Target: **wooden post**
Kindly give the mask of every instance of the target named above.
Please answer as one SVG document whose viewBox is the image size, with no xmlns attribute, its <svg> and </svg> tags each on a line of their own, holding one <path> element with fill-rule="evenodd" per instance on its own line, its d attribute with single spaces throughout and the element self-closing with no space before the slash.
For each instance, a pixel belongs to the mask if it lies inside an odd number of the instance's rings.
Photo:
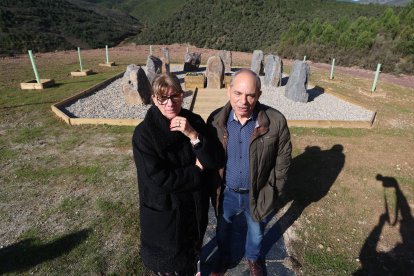
<svg viewBox="0 0 414 276">
<path fill-rule="evenodd" d="M 330 77 L 331 81 L 334 77 L 334 70 L 335 58 L 333 58 L 332 63 Z"/>
<path fill-rule="evenodd" d="M 150 45 L 150 55 L 152 55 L 153 54 L 152 49 L 152 45 Z"/>
<path fill-rule="evenodd" d="M 376 72 L 374 80 L 372 87 L 372 92 L 375 92 L 376 88 L 376 86 L 378 79 L 380 71 L 381 65 L 382 64 L 378 63 Z"/>
<path fill-rule="evenodd" d="M 80 66 L 80 72 L 82 72 L 83 71 L 82 60 L 81 60 L 80 47 L 76 48 L 78 49 L 78 54 Z"/>
<path fill-rule="evenodd" d="M 32 51 L 30 50 L 28 50 L 29 55 L 32 65 L 33 69 L 36 79 L 37 83 L 40 84 L 40 80 L 37 69 L 34 58 L 32 54 Z"/>
<path fill-rule="evenodd" d="M 306 54 L 303 59 L 304 63 L 306 60 Z"/>
</svg>

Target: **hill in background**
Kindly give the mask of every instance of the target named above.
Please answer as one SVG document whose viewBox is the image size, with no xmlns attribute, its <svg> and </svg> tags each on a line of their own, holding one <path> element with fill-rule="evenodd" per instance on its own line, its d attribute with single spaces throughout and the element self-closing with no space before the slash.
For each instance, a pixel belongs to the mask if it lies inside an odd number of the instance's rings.
<svg viewBox="0 0 414 276">
<path fill-rule="evenodd" d="M 38 51 L 47 51 L 73 48 L 77 46 L 84 48 L 102 47 L 107 44 L 113 46 L 125 39 L 140 44 L 160 44 L 189 43 L 198 47 L 250 52 L 256 49 L 261 49 L 268 53 L 277 54 L 284 58 L 301 59 L 306 55 L 308 59 L 319 62 L 330 62 L 332 58 L 336 58 L 336 64 L 346 66 L 358 66 L 375 70 L 377 63 L 382 63 L 382 71 L 389 72 L 414 74 L 414 1 L 404 7 L 391 7 L 386 5 L 370 4 L 362 5 L 353 3 L 331 0 L 228 0 L 224 1 L 202 0 L 61 0 L 54 1 L 46 0 L 33 1 L 27 0 L 2 0 L 0 4 L 0 54 L 20 53 L 30 49 Z M 407 3 L 407 0 L 378 0 L 385 3 Z M 364 2 L 372 0 L 360 0 Z"/>
<path fill-rule="evenodd" d="M 161 20 L 157 25 L 147 25 L 135 39 L 137 44 L 158 44 L 189 43 L 198 47 L 244 51 L 250 52 L 256 49 L 260 49 L 280 55 L 284 58 L 296 58 L 301 59 L 305 56 L 313 61 L 330 62 L 330 58 L 336 58 L 337 64 L 347 66 L 359 66 L 375 70 L 377 63 L 383 64 L 383 71 L 402 73 L 414 73 L 414 2 L 403 8 L 395 7 L 391 8 L 383 5 L 363 5 L 325 0 L 244 0 L 213 1 L 203 0 L 189 0 L 177 11 L 169 17 Z"/>
<path fill-rule="evenodd" d="M 104 7 L 110 9 L 114 9 L 122 11 L 138 19 L 142 22 L 147 25 L 155 24 L 159 21 L 169 17 L 170 16 L 181 9 L 181 7 L 188 1 L 182 0 L 84 0 L 97 6 Z M 72 0 L 76 2 L 79 0 Z"/>
<path fill-rule="evenodd" d="M 50 51 L 68 49 L 72 49 L 76 47 L 87 48 L 91 48 L 104 47 L 105 45 L 114 46 L 121 42 L 124 38 L 139 33 L 142 24 L 136 19 L 124 13 L 86 5 L 82 5 L 81 1 L 77 1 L 76 5 L 70 2 L 62 0 L 38 0 L 34 1 L 26 0 L 2 0 L 0 3 L 0 55 L 8 55 L 26 52 L 29 48 L 37 52 L 44 51 Z"/>
</svg>

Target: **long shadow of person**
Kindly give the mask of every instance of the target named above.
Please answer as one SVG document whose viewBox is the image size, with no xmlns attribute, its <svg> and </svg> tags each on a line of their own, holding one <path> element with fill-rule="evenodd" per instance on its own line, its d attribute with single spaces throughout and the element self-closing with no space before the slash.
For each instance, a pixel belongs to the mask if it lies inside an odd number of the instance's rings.
<svg viewBox="0 0 414 276">
<path fill-rule="evenodd" d="M 361 267 L 353 275 L 414 275 L 414 240 L 412 236 L 414 232 L 414 221 L 411 210 L 406 198 L 402 192 L 396 179 L 392 177 L 383 176 L 379 173 L 376 177 L 377 180 L 381 181 L 384 188 L 384 199 L 385 210 L 384 214 L 380 215 L 378 224 L 373 229 L 365 241 L 359 256 Z M 380 240 L 382 230 L 387 222 L 391 227 L 398 225 L 402 242 L 397 243 L 394 248 L 387 252 L 378 252 L 376 248 Z M 389 188 L 394 188 L 396 200 L 395 209 L 395 218 L 393 222 L 390 221 L 387 198 L 385 190 Z"/>
<path fill-rule="evenodd" d="M 292 201 L 290 207 L 268 231 L 264 237 L 263 248 L 263 255 L 267 255 L 273 246 L 283 234 L 300 216 L 306 207 L 312 203 L 320 200 L 326 195 L 337 178 L 343 167 L 345 162 L 345 156 L 343 152 L 343 145 L 337 144 L 326 150 L 321 150 L 319 146 L 308 146 L 303 153 L 295 157 L 292 161 L 285 190 L 280 199 L 276 211 L 285 206 L 288 202 Z"/>
<path fill-rule="evenodd" d="M 289 202 L 292 201 L 292 203 L 287 211 L 275 224 L 272 218 L 267 226 L 262 245 L 262 256 L 268 259 L 273 259 L 282 260 L 287 257 L 283 243 L 278 242 L 283 234 L 287 229 L 302 213 L 305 208 L 313 202 L 317 202 L 327 194 L 343 167 L 345 162 L 345 158 L 342 145 L 336 144 L 330 149 L 326 150 L 322 150 L 317 146 L 307 147 L 304 152 L 293 159 L 289 172 L 286 188 L 279 201 L 275 213 Z M 244 216 L 240 216 L 233 221 L 232 243 L 232 267 L 237 266 L 243 257 L 244 253 L 246 230 L 246 224 Z M 216 257 L 214 252 L 216 244 L 214 232 L 210 233 L 207 230 L 210 241 L 205 245 L 202 260 L 207 264 L 202 269 L 205 275 L 209 275 L 209 269 L 208 264 L 212 262 Z M 278 267 L 277 272 L 267 271 L 270 267 L 263 267 L 265 275 L 281 274 L 285 276 L 283 268 Z M 233 275 L 241 275 L 242 271 L 232 270 Z M 216 224 L 213 220 L 210 224 Z M 210 217 L 214 216 L 211 212 Z"/>
<path fill-rule="evenodd" d="M 0 250 L 0 274 L 15 272 L 21 272 L 43 262 L 54 259 L 70 251 L 87 239 L 91 231 L 90 229 L 86 229 L 66 235 L 49 243 L 43 244 L 39 244 L 38 239 L 26 239 L 1 249 Z"/>
</svg>

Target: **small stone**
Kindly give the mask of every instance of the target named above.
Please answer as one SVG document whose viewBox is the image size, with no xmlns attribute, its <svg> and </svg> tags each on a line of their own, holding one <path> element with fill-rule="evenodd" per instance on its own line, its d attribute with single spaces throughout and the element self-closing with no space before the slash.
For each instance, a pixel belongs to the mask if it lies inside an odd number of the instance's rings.
<svg viewBox="0 0 414 276">
<path fill-rule="evenodd" d="M 213 56 L 208 59 L 206 72 L 207 82 L 207 88 L 211 88 L 220 89 L 222 86 L 224 75 L 224 66 L 222 61 L 220 57 L 218 56 Z"/>
<path fill-rule="evenodd" d="M 323 249 L 325 247 L 321 244 L 319 244 L 318 247 L 319 249 Z"/>
<path fill-rule="evenodd" d="M 183 70 L 187 72 L 194 71 L 195 71 L 199 68 L 201 61 L 201 53 L 197 52 L 192 53 L 186 52 L 184 59 L 184 66 Z"/>
</svg>

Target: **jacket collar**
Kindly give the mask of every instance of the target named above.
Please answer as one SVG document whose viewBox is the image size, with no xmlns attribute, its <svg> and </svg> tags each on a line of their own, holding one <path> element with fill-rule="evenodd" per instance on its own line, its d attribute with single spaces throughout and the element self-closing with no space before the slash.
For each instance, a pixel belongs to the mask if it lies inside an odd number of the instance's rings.
<svg viewBox="0 0 414 276">
<path fill-rule="evenodd" d="M 258 127 L 255 128 L 253 135 L 253 137 L 264 134 L 268 131 L 269 127 L 270 121 L 265 111 L 267 108 L 267 106 L 263 105 L 259 102 L 257 102 L 255 107 L 255 111 L 257 115 L 257 121 Z M 217 121 L 217 125 L 222 129 L 226 129 L 227 122 L 228 116 L 229 116 L 232 109 L 230 102 L 227 102 L 219 116 Z"/>
<path fill-rule="evenodd" d="M 174 144 L 180 140 L 185 137 L 181 132 L 177 131 L 170 131 L 170 122 L 160 111 L 154 104 L 147 112 L 146 117 L 145 115 L 144 123 L 149 132 L 154 143 L 160 150 L 167 148 L 173 144 Z M 188 115 L 185 110 L 181 109 L 179 116 L 187 117 Z"/>
</svg>

